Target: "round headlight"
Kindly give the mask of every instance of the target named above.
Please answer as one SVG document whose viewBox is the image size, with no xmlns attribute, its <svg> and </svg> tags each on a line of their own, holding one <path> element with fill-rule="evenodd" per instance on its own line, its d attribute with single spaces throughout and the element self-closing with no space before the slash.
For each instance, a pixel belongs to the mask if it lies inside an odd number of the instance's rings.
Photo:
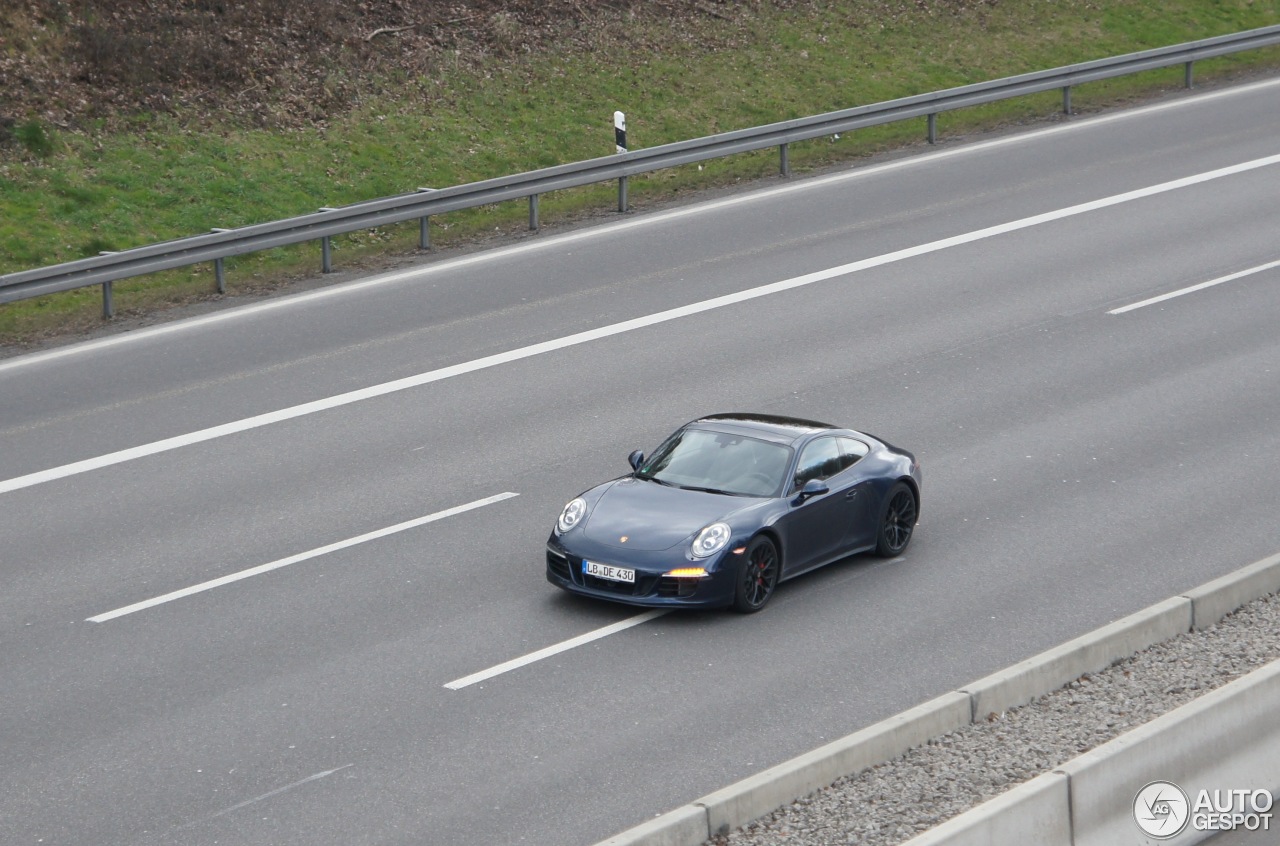
<svg viewBox="0 0 1280 846">
<path fill-rule="evenodd" d="M 565 505 L 557 521 L 556 527 L 559 533 L 567 532 L 579 523 L 586 514 L 587 507 L 585 501 L 581 498 L 575 498 Z"/>
<path fill-rule="evenodd" d="M 706 558 L 720 551 L 728 544 L 731 534 L 730 527 L 724 523 L 715 523 L 701 530 L 693 542 L 691 551 L 694 558 Z"/>
</svg>

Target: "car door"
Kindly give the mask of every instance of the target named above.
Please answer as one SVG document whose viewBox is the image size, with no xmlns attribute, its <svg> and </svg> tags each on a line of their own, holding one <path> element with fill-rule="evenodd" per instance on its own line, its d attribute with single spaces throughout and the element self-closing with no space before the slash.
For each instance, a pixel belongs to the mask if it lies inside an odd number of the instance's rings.
<svg viewBox="0 0 1280 846">
<path fill-rule="evenodd" d="M 839 447 L 834 436 L 824 436 L 809 442 L 803 447 L 798 458 L 789 493 L 791 500 L 790 511 L 781 519 L 784 525 L 784 575 L 800 572 L 820 563 L 836 553 L 843 543 L 847 532 L 847 522 L 852 502 L 845 499 L 844 494 L 835 490 L 808 498 L 796 505 L 795 501 L 804 483 L 812 479 L 827 481 L 840 471 Z"/>
<path fill-rule="evenodd" d="M 861 441 L 845 436 L 836 437 L 841 471 L 831 480 L 832 493 L 839 493 L 847 503 L 845 534 L 841 544 L 841 551 L 849 552 L 875 546 L 877 523 L 879 517 L 874 486 L 866 473 L 862 472 L 859 463 L 870 451 L 870 447 Z"/>
</svg>

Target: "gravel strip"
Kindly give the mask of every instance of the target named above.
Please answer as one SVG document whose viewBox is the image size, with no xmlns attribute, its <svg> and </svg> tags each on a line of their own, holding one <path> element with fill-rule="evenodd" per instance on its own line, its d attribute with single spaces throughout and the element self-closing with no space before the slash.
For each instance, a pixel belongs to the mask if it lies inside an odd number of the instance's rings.
<svg viewBox="0 0 1280 846">
<path fill-rule="evenodd" d="M 733 832 L 706 842 L 715 846 L 837 846 L 894 846 L 1214 689 L 1280 658 L 1280 596 L 1273 595 L 1251 602 L 1207 630 L 1185 634 L 1149 648 L 1098 673 L 1088 674 L 1026 705 L 937 738 L 895 760 L 847 778 Z"/>
</svg>

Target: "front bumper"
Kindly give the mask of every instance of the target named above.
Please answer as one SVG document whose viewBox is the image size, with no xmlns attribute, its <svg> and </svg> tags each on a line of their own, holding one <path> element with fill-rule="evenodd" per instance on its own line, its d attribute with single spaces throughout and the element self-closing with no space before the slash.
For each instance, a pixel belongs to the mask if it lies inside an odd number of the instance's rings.
<svg viewBox="0 0 1280 846">
<path fill-rule="evenodd" d="M 728 549 L 708 559 L 692 562 L 680 554 L 672 555 L 671 550 L 655 551 L 620 550 L 577 538 L 571 546 L 553 533 L 546 543 L 546 578 L 552 584 L 572 593 L 605 600 L 646 607 L 718 608 L 731 604 L 734 597 L 737 555 Z M 613 582 L 584 574 L 582 564 L 584 557 L 595 562 L 635 569 L 635 583 Z M 677 578 L 664 575 L 673 569 L 697 565 L 708 570 L 708 576 L 696 578 Z"/>
</svg>

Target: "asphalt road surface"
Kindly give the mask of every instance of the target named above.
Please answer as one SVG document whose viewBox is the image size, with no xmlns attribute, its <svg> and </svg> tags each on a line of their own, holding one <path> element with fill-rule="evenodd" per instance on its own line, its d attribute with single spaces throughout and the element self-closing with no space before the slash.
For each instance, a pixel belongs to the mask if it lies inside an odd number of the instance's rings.
<svg viewBox="0 0 1280 846">
<path fill-rule="evenodd" d="M 1280 549 L 1280 85 L 1273 82 L 941 149 L 820 178 L 800 179 L 347 285 L 0 362 L 0 839 L 4 844 L 587 844 Z M 859 556 L 784 585 L 764 613 L 659 615 L 560 595 L 543 580 L 543 540 L 564 501 L 627 468 L 625 456 L 702 413 L 736 410 L 791 414 L 862 428 L 915 451 L 924 465 L 922 524 L 902 562 Z M 1111 312 L 1214 281 L 1169 299 Z"/>
</svg>

